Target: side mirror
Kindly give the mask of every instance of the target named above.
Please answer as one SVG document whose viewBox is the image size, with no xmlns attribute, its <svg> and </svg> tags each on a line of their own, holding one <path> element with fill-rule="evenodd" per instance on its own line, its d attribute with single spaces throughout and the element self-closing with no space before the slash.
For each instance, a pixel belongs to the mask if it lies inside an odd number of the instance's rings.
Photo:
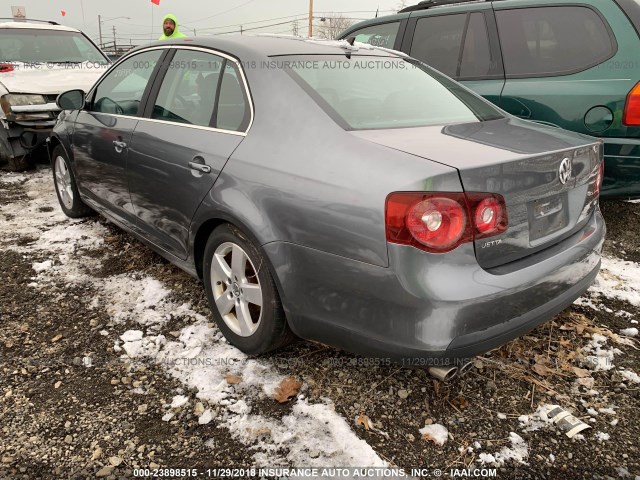
<svg viewBox="0 0 640 480">
<path fill-rule="evenodd" d="M 78 89 L 74 89 L 65 92 L 59 95 L 56 100 L 56 105 L 62 110 L 80 110 L 84 108 L 85 104 L 85 91 Z"/>
</svg>

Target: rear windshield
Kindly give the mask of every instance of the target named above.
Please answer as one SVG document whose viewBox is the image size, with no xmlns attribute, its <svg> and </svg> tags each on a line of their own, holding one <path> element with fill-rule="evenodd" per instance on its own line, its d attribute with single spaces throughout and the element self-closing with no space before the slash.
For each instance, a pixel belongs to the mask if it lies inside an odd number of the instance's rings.
<svg viewBox="0 0 640 480">
<path fill-rule="evenodd" d="M 5 28 L 0 30 L 0 62 L 46 63 L 72 63 L 93 62 L 106 64 L 107 60 L 97 48 L 85 37 L 77 32 L 61 31 L 42 29 Z"/>
<path fill-rule="evenodd" d="M 369 56 L 353 56 L 349 59 L 345 55 L 321 57 L 280 57 L 278 61 L 327 113 L 347 130 L 400 128 L 475 122 L 503 118 L 502 113 L 486 101 L 445 76 L 425 65 L 412 59 Z"/>
</svg>

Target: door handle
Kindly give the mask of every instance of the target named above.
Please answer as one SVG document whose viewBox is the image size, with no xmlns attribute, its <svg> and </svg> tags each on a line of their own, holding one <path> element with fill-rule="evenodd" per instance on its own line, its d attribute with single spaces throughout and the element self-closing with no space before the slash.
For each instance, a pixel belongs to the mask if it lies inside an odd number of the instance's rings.
<svg viewBox="0 0 640 480">
<path fill-rule="evenodd" d="M 194 170 L 196 170 L 203 173 L 210 173 L 211 171 L 211 167 L 207 165 L 204 164 L 204 160 L 202 157 L 196 156 L 193 160 L 189 162 L 189 167 Z"/>
<path fill-rule="evenodd" d="M 122 141 L 116 140 L 115 139 L 112 143 L 114 144 L 116 152 L 119 153 L 120 153 L 127 147 L 127 143 Z"/>
</svg>

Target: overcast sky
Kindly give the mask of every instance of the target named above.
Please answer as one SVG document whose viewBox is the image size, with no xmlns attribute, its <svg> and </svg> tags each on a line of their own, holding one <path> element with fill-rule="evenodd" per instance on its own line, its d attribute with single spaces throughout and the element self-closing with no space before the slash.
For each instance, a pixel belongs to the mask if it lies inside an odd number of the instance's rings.
<svg viewBox="0 0 640 480">
<path fill-rule="evenodd" d="M 102 16 L 102 32 L 104 41 L 113 41 L 113 27 L 116 28 L 117 41 L 127 43 L 131 39 L 134 44 L 156 39 L 161 33 L 161 19 L 167 13 L 176 14 L 184 34 L 192 35 L 195 28 L 198 35 L 237 31 L 242 26 L 244 30 L 253 33 L 292 33 L 292 21 L 298 18 L 299 34 L 307 35 L 309 0 L 160 0 L 160 6 L 153 5 L 150 0 L 1 0 L 0 6 L 2 17 L 11 17 L 11 5 L 26 7 L 27 18 L 53 20 L 82 30 L 94 39 L 98 40 L 98 15 Z M 374 17 L 377 8 L 382 16 L 395 12 L 402 0 L 314 0 L 314 17 L 326 16 L 332 13 L 339 13 L 356 21 Z M 66 16 L 62 18 L 61 10 L 66 11 Z M 321 24 L 318 17 L 313 25 Z M 410 5 L 419 0 L 405 2 Z"/>
</svg>

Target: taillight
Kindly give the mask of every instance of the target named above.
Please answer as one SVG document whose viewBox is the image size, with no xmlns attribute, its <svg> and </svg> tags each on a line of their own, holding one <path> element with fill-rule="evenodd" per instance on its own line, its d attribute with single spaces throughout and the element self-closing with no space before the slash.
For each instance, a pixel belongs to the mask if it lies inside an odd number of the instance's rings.
<svg viewBox="0 0 640 480">
<path fill-rule="evenodd" d="M 603 181 L 604 177 L 604 161 L 603 159 L 600 163 L 596 176 L 594 184 L 594 198 L 598 198 L 600 194 Z"/>
<path fill-rule="evenodd" d="M 626 98 L 625 106 L 622 121 L 624 125 L 631 126 L 640 126 L 640 83 L 639 81 L 628 94 Z"/>
<path fill-rule="evenodd" d="M 14 65 L 10 63 L 0 63 L 0 73 L 6 73 L 14 71 Z"/>
<path fill-rule="evenodd" d="M 472 242 L 476 239 L 485 238 L 504 232 L 507 227 L 506 205 L 502 196 L 494 194 L 482 193 L 432 192 L 434 193 L 402 192 L 389 194 L 386 203 L 386 234 L 388 242 L 413 246 L 432 253 L 444 253 L 452 250 L 464 243 Z"/>
</svg>

